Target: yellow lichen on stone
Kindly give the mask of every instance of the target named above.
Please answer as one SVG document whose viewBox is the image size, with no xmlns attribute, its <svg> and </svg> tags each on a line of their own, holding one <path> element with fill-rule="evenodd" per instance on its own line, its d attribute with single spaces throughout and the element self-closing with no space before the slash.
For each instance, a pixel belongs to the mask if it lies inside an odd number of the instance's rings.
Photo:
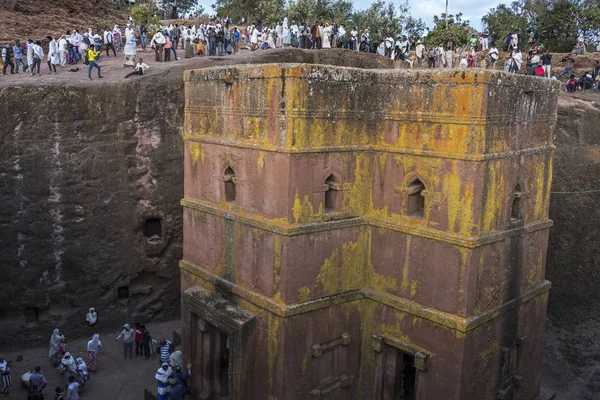
<svg viewBox="0 0 600 400">
<path fill-rule="evenodd" d="M 258 151 L 257 154 L 257 165 L 259 168 L 259 173 L 262 168 L 264 168 L 265 163 L 264 158 L 265 160 L 265 152 L 261 151 Z"/>
<path fill-rule="evenodd" d="M 366 287 L 385 292 L 397 289 L 397 282 L 395 278 L 381 275 L 376 272 L 370 261 L 370 248 L 371 244 L 370 235 L 370 230 L 367 228 L 361 231 L 356 241 L 344 243 L 341 247 L 337 248 L 330 257 L 326 259 L 324 263 L 321 267 L 317 279 L 317 283 L 322 285 L 326 294 L 330 295 L 355 290 L 359 290 Z"/>
<path fill-rule="evenodd" d="M 417 293 L 418 289 L 420 285 L 419 281 L 413 280 L 411 284 L 411 289 L 410 293 L 411 297 L 414 297 Z"/>
<path fill-rule="evenodd" d="M 269 398 L 272 398 L 273 394 L 274 377 L 277 374 L 276 367 L 277 369 L 276 360 L 278 350 L 279 332 L 280 318 L 272 313 L 268 313 L 268 336 L 267 340 L 268 354 L 268 370 L 269 394 Z"/>
<path fill-rule="evenodd" d="M 310 288 L 306 287 L 301 287 L 299 290 L 300 300 L 303 302 L 305 302 L 309 300 L 311 291 Z"/>
<path fill-rule="evenodd" d="M 200 143 L 195 142 L 191 142 L 190 145 L 190 154 L 193 166 L 194 165 L 196 165 L 199 158 L 200 158 L 202 163 L 204 163 L 204 160 L 205 156 L 203 148 Z"/>
</svg>

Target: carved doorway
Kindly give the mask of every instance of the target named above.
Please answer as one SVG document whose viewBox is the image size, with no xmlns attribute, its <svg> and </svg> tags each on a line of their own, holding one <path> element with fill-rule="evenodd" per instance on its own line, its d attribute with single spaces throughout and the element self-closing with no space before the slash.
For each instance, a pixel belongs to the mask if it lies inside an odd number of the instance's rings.
<svg viewBox="0 0 600 400">
<path fill-rule="evenodd" d="M 193 323 L 192 330 L 195 333 L 192 338 L 194 351 L 192 357 L 193 370 L 199 371 L 198 378 L 192 380 L 192 387 L 193 393 L 197 394 L 198 398 L 204 400 L 223 400 L 230 399 L 229 386 L 230 378 L 229 374 L 230 354 L 229 349 L 228 336 L 216 327 L 193 313 L 192 318 Z"/>
</svg>

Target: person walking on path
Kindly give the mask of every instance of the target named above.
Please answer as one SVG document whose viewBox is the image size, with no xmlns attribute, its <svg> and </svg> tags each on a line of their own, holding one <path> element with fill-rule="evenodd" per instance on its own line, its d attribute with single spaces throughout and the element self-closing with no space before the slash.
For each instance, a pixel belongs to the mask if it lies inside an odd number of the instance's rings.
<svg viewBox="0 0 600 400">
<path fill-rule="evenodd" d="M 15 44 L 13 47 L 13 53 L 15 60 L 16 70 L 16 74 L 18 74 L 20 65 L 22 65 L 22 72 L 24 73 L 26 72 L 28 68 L 28 64 L 24 60 L 22 47 L 19 40 L 16 40 Z"/>
<path fill-rule="evenodd" d="M 113 42 L 113 33 L 108 30 L 108 28 L 105 28 L 103 39 L 103 40 L 105 47 L 107 58 L 109 55 L 109 49 L 112 49 L 114 55 L 116 58 L 116 51 Z"/>
<path fill-rule="evenodd" d="M 100 66 L 96 63 L 96 60 L 100 53 L 99 51 L 95 51 L 89 48 L 88 53 L 88 77 L 91 81 L 92 79 L 91 75 L 93 67 L 97 68 L 98 74 L 98 78 L 102 78 Z"/>
<path fill-rule="evenodd" d="M 158 62 L 162 62 L 163 60 L 163 48 L 165 44 L 166 40 L 162 32 L 158 31 L 153 37 L 151 41 L 151 47 L 153 47 L 155 51 L 155 61 Z"/>
<path fill-rule="evenodd" d="M 11 393 L 12 386 L 11 377 L 11 370 L 12 362 L 6 360 L 2 357 L 0 357 L 0 374 L 2 378 L 3 386 L 2 390 L 0 392 L 3 395 L 7 395 Z"/>
<path fill-rule="evenodd" d="M 125 324 L 119 336 L 114 340 L 117 341 L 123 336 L 124 352 L 124 359 L 126 359 L 128 354 L 130 358 L 133 358 L 132 355 L 133 346 L 135 331 L 131 328 L 129 324 Z"/>
<path fill-rule="evenodd" d="M 75 378 L 76 377 L 72 375 L 70 376 L 69 377 L 69 383 L 67 389 L 67 395 L 66 400 L 78 400 L 79 398 L 78 394 L 79 390 L 79 383 L 76 382 Z"/>
<path fill-rule="evenodd" d="M 141 325 L 140 327 L 142 331 L 142 345 L 144 353 L 145 359 L 148 359 L 150 356 L 150 347 L 152 340 L 151 336 L 149 332 L 146 328 L 145 325 Z"/>
<path fill-rule="evenodd" d="M 173 375 L 173 371 L 167 362 L 161 364 L 161 367 L 157 371 L 155 377 L 158 383 L 157 400 L 165 400 L 169 399 L 169 393 L 171 385 L 169 379 Z"/>
<path fill-rule="evenodd" d="M 41 371 L 41 367 L 36 365 L 35 372 L 30 376 L 29 383 L 29 393 L 41 393 L 43 389 L 47 386 L 47 381 Z"/>
<path fill-rule="evenodd" d="M 101 342 L 99 339 L 99 334 L 94 334 L 92 338 L 88 343 L 87 348 L 88 353 L 87 358 L 87 364 L 89 371 L 94 372 L 97 370 L 97 359 L 98 353 L 102 346 Z"/>
<path fill-rule="evenodd" d="M 66 338 L 62 335 L 61 336 L 58 328 L 54 329 L 54 330 L 50 340 L 50 342 L 49 359 L 54 362 L 58 361 L 58 357 L 60 349 L 59 347 L 60 343 Z"/>
<path fill-rule="evenodd" d="M 143 355 L 142 335 L 142 331 L 140 323 L 135 323 L 135 350 L 136 358 L 142 355 Z M 126 77 L 130 75 L 129 73 Z M 140 62 L 142 61 L 140 58 Z"/>
<path fill-rule="evenodd" d="M 160 356 L 159 363 L 161 365 L 164 363 L 170 364 L 170 356 L 174 349 L 172 342 L 163 338 L 160 343 L 160 348 L 159 352 Z"/>
</svg>

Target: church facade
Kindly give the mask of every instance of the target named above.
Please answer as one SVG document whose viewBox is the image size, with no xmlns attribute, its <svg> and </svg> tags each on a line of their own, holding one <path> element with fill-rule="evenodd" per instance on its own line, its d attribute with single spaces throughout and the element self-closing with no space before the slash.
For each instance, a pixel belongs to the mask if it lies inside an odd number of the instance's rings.
<svg viewBox="0 0 600 400">
<path fill-rule="evenodd" d="M 184 259 L 180 262 L 184 353 L 192 365 L 194 399 L 375 399 L 531 399 L 538 393 L 549 281 L 544 280 L 548 234 L 552 222 L 548 219 L 553 149 L 552 141 L 558 89 L 551 81 L 482 70 L 432 72 L 428 71 L 370 70 L 300 64 L 282 64 L 215 68 L 185 72 L 185 128 Z"/>
</svg>

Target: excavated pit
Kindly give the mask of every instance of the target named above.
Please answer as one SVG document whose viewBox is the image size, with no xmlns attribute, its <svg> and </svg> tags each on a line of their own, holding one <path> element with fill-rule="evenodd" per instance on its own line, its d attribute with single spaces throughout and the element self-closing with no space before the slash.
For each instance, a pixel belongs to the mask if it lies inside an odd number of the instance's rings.
<svg viewBox="0 0 600 400">
<path fill-rule="evenodd" d="M 153 68 L 149 76 L 124 82 L 122 73 L 108 74 L 106 81 L 87 83 L 85 74 L 0 82 L 2 124 L 0 128 L 0 202 L 2 289 L 0 293 L 0 330 L 4 333 L 0 349 L 15 349 L 46 343 L 52 329 L 59 326 L 70 338 L 89 333 L 84 320 L 88 307 L 98 308 L 101 326 L 108 327 L 134 321 L 147 322 L 178 317 L 180 308 L 178 263 L 182 254 L 182 213 L 180 203 L 183 193 L 183 71 L 187 69 L 242 63 L 311 63 L 370 68 L 395 68 L 394 63 L 382 57 L 335 50 L 317 52 L 285 49 L 248 53 L 233 57 L 210 57 L 196 58 Z M 599 328 L 597 285 L 600 280 L 596 266 L 599 215 L 596 209 L 599 192 L 579 194 L 557 193 L 552 195 L 550 217 L 556 223 L 551 233 L 546 277 L 553 282 L 549 306 L 550 323 L 547 330 L 544 385 L 561 394 L 576 393 L 575 398 L 590 398 L 600 386 L 600 375 L 593 367 L 598 349 L 592 332 Z M 559 102 L 553 187 L 554 192 L 574 192 L 600 189 L 600 132 L 600 109 L 589 101 L 572 101 L 565 97 Z"/>
</svg>

